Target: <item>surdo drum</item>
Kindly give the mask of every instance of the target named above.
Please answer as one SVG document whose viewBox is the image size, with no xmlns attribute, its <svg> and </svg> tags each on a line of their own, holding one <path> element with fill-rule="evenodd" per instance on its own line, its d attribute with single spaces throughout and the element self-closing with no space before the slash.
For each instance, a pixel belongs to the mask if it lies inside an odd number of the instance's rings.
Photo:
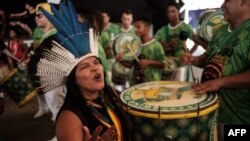
<svg viewBox="0 0 250 141">
<path fill-rule="evenodd" d="M 24 105 L 37 95 L 37 93 L 30 80 L 26 72 L 20 71 L 19 71 L 16 69 L 12 71 L 8 74 L 5 79 L 0 82 L 0 85 L 3 89 L 16 103 L 20 107 L 24 106 Z"/>
<path fill-rule="evenodd" d="M 216 94 L 202 94 L 194 93 L 191 89 L 191 83 L 186 82 L 172 81 L 152 81 L 133 86 L 127 89 L 121 93 L 120 98 L 123 104 L 123 108 L 128 112 L 130 123 L 131 129 L 130 136 L 133 141 L 145 141 L 145 139 L 149 141 L 164 141 L 168 140 L 179 141 L 205 141 L 212 140 L 214 136 L 215 125 L 218 105 L 218 98 Z"/>
<path fill-rule="evenodd" d="M 198 21 L 197 27 L 196 30 L 198 35 L 203 38 L 207 41 L 209 42 L 212 38 L 214 33 L 216 30 L 217 29 L 224 24 L 227 23 L 224 19 L 223 11 L 219 10 L 209 10 L 204 12 L 203 12 L 200 17 Z"/>
<path fill-rule="evenodd" d="M 122 60 L 128 61 L 132 61 L 136 59 L 134 58 L 137 57 L 140 53 L 140 44 L 141 44 L 140 40 L 135 34 L 129 33 L 121 33 L 115 37 L 115 39 L 113 43 L 113 50 L 115 55 L 117 54 L 121 54 L 122 56 Z M 116 84 L 124 84 L 129 76 L 128 76 L 131 70 L 128 68 L 117 62 L 114 62 L 112 66 L 112 82 L 114 82 Z"/>
</svg>

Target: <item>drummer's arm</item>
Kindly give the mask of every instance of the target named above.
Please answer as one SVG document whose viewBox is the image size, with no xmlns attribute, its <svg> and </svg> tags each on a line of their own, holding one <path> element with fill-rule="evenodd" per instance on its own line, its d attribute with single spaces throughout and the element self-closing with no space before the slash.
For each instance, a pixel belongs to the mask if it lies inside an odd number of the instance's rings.
<svg viewBox="0 0 250 141">
<path fill-rule="evenodd" d="M 220 80 L 217 80 L 220 82 L 221 86 L 221 87 L 228 88 L 249 88 L 250 86 L 250 78 L 249 80 L 250 73 L 250 69 L 246 71 L 244 71 L 244 72 L 233 75 L 220 78 Z"/>
<path fill-rule="evenodd" d="M 189 52 L 192 54 L 195 52 L 198 47 L 198 44 L 195 43 Z"/>
<path fill-rule="evenodd" d="M 139 63 L 142 69 L 143 68 L 144 68 L 150 65 L 150 66 L 162 69 L 165 67 L 164 63 L 159 61 L 154 60 L 150 60 L 142 59 L 142 61 L 141 59 Z"/>
<path fill-rule="evenodd" d="M 182 58 L 182 63 L 188 65 L 186 64 L 190 64 L 198 67 L 204 67 L 207 57 L 207 54 L 205 53 L 199 56 L 191 56 L 193 55 L 189 52 L 188 52 L 184 53 L 184 54 Z"/>
<path fill-rule="evenodd" d="M 202 38 L 197 35 L 194 34 L 193 37 L 193 41 L 196 42 L 194 43 L 199 45 L 202 46 L 205 50 L 207 48 L 208 44 L 209 43 Z"/>
<path fill-rule="evenodd" d="M 203 92 L 215 91 L 222 88 L 249 88 L 250 86 L 250 81 L 249 77 L 250 73 L 250 70 L 247 70 L 241 73 L 229 76 L 227 76 L 212 80 L 201 83 L 192 87 L 193 90 L 198 92 L 205 93 Z"/>
<path fill-rule="evenodd" d="M 115 60 L 120 63 L 126 67 L 131 68 L 133 67 L 133 63 L 131 62 L 126 61 L 122 60 L 122 55 L 121 54 L 118 54 L 115 56 Z"/>
<path fill-rule="evenodd" d="M 126 61 L 119 61 L 121 64 L 128 68 L 132 68 L 133 67 L 133 63 Z"/>
</svg>

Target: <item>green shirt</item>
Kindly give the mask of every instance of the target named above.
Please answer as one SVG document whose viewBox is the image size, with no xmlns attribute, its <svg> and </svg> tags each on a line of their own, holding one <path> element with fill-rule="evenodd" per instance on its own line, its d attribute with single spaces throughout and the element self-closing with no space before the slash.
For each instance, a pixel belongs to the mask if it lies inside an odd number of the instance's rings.
<svg viewBox="0 0 250 141">
<path fill-rule="evenodd" d="M 108 72 L 112 71 L 111 70 L 111 67 L 105 55 L 105 53 L 102 46 L 100 45 L 102 44 L 98 44 L 98 56 L 100 59 L 102 63 L 105 74 L 106 75 L 105 80 L 108 85 L 110 85 L 110 81 L 108 77 Z"/>
<path fill-rule="evenodd" d="M 135 34 L 135 28 L 132 24 L 127 31 L 121 27 L 121 24 L 119 28 L 119 33 L 131 33 Z"/>
<path fill-rule="evenodd" d="M 236 29 L 231 33 L 228 28 L 230 26 L 227 24 L 218 29 L 211 41 L 207 49 L 206 53 L 208 56 L 207 64 L 204 70 L 202 77 L 202 81 L 206 81 L 211 79 L 215 79 L 221 77 L 229 76 L 237 74 L 249 70 L 250 66 L 250 19 L 242 24 Z M 225 124 L 250 124 L 250 88 L 223 88 L 218 91 L 218 93 L 221 98 L 221 104 L 219 110 L 219 121 Z"/>
<path fill-rule="evenodd" d="M 104 30 L 104 32 L 107 32 L 109 36 L 110 40 L 111 39 L 117 35 L 117 33 L 118 35 L 120 31 L 119 26 L 113 23 L 110 23 Z"/>
<path fill-rule="evenodd" d="M 50 36 L 56 34 L 57 30 L 54 28 L 53 28 L 50 30 L 46 33 L 45 32 L 41 38 L 40 43 L 42 43 L 44 39 L 45 39 Z"/>
<path fill-rule="evenodd" d="M 152 40 L 146 43 L 142 44 L 141 51 L 141 52 L 138 58 L 149 60 L 153 60 L 163 62 L 164 58 L 165 58 L 165 54 L 162 46 L 159 42 L 154 39 L 152 39 Z M 154 67 L 150 65 L 145 68 L 143 76 L 143 82 L 147 82 L 152 81 L 161 80 L 161 77 L 162 69 Z M 137 83 L 135 83 L 136 74 L 134 69 L 133 72 L 130 78 L 130 85 L 132 86 Z"/>
<path fill-rule="evenodd" d="M 178 57 L 182 57 L 183 54 L 185 50 L 184 49 L 183 45 L 185 42 L 186 41 L 182 41 L 179 37 L 180 32 L 183 31 L 187 32 L 188 34 L 188 38 L 192 39 L 193 33 L 192 27 L 189 25 L 183 22 L 180 22 L 179 24 L 174 27 L 169 26 L 171 25 L 164 26 L 157 31 L 155 35 L 155 39 L 161 42 L 165 42 L 172 43 L 176 45 L 176 47 L 174 51 L 173 56 Z M 166 53 L 167 55 L 167 52 Z"/>
<path fill-rule="evenodd" d="M 103 34 L 102 32 L 100 39 L 101 37 L 101 43 L 104 49 L 105 50 L 109 48 L 111 48 L 111 49 L 112 51 L 112 46 L 112 42 L 116 35 L 120 32 L 119 30 L 119 26 L 113 23 L 111 23 L 103 30 Z M 109 59 L 114 58 L 114 56 L 113 51 L 109 52 L 111 53 L 107 56 L 105 56 Z"/>
</svg>

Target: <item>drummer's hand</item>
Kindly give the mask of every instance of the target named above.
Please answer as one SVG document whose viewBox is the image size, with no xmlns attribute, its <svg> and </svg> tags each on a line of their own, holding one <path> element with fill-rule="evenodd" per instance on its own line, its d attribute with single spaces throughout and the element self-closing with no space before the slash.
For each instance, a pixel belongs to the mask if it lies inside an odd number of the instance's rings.
<svg viewBox="0 0 250 141">
<path fill-rule="evenodd" d="M 110 56 L 110 55 L 112 51 L 110 47 L 107 47 L 105 50 L 105 54 L 106 56 Z"/>
<path fill-rule="evenodd" d="M 138 63 L 139 63 L 141 70 L 143 70 L 148 66 L 150 62 L 149 61 L 145 59 L 141 59 Z"/>
<path fill-rule="evenodd" d="M 118 53 L 115 57 L 115 60 L 119 62 L 122 60 L 122 54 Z"/>
<path fill-rule="evenodd" d="M 185 52 L 183 55 L 182 59 L 181 59 L 183 64 L 185 65 L 192 64 L 195 62 L 195 56 L 194 58 L 190 52 Z"/>
<path fill-rule="evenodd" d="M 116 134 L 114 126 L 113 126 L 108 129 L 101 135 L 100 135 L 103 129 L 103 127 L 102 126 L 98 126 L 93 133 L 93 134 L 92 136 L 89 132 L 89 130 L 87 126 L 84 126 L 83 129 L 83 140 L 86 141 L 110 141 L 117 140 L 117 134 Z"/>
<path fill-rule="evenodd" d="M 215 92 L 220 89 L 223 85 L 222 79 L 214 79 L 216 80 L 211 80 L 204 82 L 200 84 L 196 84 L 192 86 L 192 90 L 199 93 L 214 92 Z"/>
</svg>

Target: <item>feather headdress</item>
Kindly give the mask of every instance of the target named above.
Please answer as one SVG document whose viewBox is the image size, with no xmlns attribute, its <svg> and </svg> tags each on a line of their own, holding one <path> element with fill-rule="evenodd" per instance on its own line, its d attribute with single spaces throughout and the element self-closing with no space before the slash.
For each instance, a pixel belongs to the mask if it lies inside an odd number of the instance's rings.
<svg viewBox="0 0 250 141">
<path fill-rule="evenodd" d="M 76 12 L 70 0 L 65 4 L 61 2 L 59 6 L 59 10 L 52 5 L 51 4 L 51 8 L 53 15 L 48 12 L 42 8 L 40 9 L 43 13 L 54 26 L 57 30 L 57 33 L 55 34 L 56 40 L 50 41 L 47 43 L 43 43 L 36 51 L 34 56 L 32 56 L 28 66 L 29 66 L 28 70 L 33 79 L 37 80 L 35 84 L 39 91 L 41 91 L 44 93 L 49 91 L 65 83 L 69 74 L 78 63 L 85 58 L 92 56 L 98 56 L 98 42 L 97 35 L 91 27 L 90 29 L 88 23 L 79 23 Z"/>
</svg>

